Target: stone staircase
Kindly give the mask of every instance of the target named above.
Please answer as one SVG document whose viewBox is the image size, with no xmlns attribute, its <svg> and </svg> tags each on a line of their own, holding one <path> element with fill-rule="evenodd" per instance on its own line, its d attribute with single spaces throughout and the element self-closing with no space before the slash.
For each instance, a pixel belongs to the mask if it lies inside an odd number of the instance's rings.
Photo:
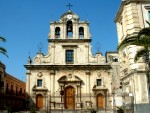
<svg viewBox="0 0 150 113">
<path fill-rule="evenodd" d="M 99 110 L 95 112 L 91 112 L 90 110 L 84 110 L 86 109 L 82 110 L 68 110 L 60 109 L 56 110 L 57 109 L 53 110 L 49 111 L 51 110 L 44 110 L 36 111 L 36 113 L 117 113 L 112 111 L 114 110 L 105 110 L 107 111 L 103 110 Z M 19 112 L 13 112 L 16 113 L 33 113 L 29 111 L 21 111 Z"/>
</svg>

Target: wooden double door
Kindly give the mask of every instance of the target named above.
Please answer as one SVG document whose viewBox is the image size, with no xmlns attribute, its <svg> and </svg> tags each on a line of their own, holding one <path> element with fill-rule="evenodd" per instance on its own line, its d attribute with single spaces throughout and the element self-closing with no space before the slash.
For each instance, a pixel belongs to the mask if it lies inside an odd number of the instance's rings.
<svg viewBox="0 0 150 113">
<path fill-rule="evenodd" d="M 64 97 L 66 98 L 64 98 L 65 102 L 65 109 L 75 109 L 75 88 L 71 86 L 69 86 L 65 88 L 65 93 Z"/>
<path fill-rule="evenodd" d="M 43 96 L 40 94 L 36 96 L 36 108 L 38 109 L 42 109 L 43 107 Z"/>
<path fill-rule="evenodd" d="M 99 109 L 103 109 L 105 106 L 105 98 L 102 94 L 98 94 L 97 97 L 97 108 Z"/>
</svg>

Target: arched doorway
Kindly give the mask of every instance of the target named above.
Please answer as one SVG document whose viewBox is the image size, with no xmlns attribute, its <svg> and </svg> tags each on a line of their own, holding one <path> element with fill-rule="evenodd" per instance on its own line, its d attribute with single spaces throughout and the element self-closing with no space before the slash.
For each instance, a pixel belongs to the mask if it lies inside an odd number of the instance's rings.
<svg viewBox="0 0 150 113">
<path fill-rule="evenodd" d="M 69 86 L 65 88 L 65 96 L 64 94 L 65 98 L 65 109 L 74 109 L 75 107 L 75 88 L 71 86 Z"/>
<path fill-rule="evenodd" d="M 40 94 L 36 96 L 36 108 L 39 109 L 43 108 L 43 96 Z"/>
<path fill-rule="evenodd" d="M 97 108 L 99 109 L 103 109 L 105 105 L 105 99 L 103 95 L 102 94 L 98 94 L 97 97 Z"/>
</svg>

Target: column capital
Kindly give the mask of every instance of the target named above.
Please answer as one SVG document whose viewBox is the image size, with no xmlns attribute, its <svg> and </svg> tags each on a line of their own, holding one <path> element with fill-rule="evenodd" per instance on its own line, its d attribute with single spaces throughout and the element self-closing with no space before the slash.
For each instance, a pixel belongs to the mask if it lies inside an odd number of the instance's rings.
<svg viewBox="0 0 150 113">
<path fill-rule="evenodd" d="M 55 71 L 53 70 L 51 70 L 50 73 L 50 75 L 55 75 Z"/>
<path fill-rule="evenodd" d="M 85 74 L 87 75 L 91 75 L 91 72 L 90 71 L 86 71 Z"/>
</svg>

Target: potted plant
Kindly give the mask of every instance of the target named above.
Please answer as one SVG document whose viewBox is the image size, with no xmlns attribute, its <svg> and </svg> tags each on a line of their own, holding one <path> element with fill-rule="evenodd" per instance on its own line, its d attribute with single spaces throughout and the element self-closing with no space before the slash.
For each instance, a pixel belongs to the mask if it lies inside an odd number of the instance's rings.
<svg viewBox="0 0 150 113">
<path fill-rule="evenodd" d="M 36 113 L 36 107 L 32 107 L 30 110 L 30 113 Z"/>
<path fill-rule="evenodd" d="M 117 109 L 117 113 L 124 113 L 123 106 L 118 106 Z"/>
<path fill-rule="evenodd" d="M 96 110 L 95 109 L 91 109 L 91 113 L 96 113 Z"/>
</svg>

